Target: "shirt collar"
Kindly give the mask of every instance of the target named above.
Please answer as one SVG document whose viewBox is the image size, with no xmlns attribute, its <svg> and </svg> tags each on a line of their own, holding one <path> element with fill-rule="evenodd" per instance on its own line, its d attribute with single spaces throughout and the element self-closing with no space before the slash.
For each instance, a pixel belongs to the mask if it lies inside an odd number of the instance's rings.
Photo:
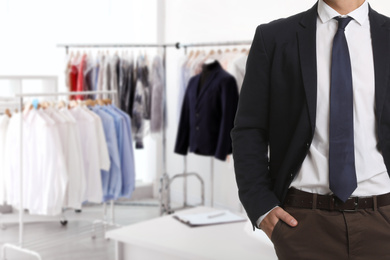
<svg viewBox="0 0 390 260">
<path fill-rule="evenodd" d="M 319 0 L 318 5 L 318 15 L 322 23 L 326 23 L 332 19 L 337 16 L 341 16 L 340 14 L 328 5 L 322 0 Z M 366 0 L 362 5 L 353 11 L 346 15 L 352 17 L 358 24 L 363 25 L 368 19 L 368 14 L 369 10 L 368 3 Z"/>
</svg>

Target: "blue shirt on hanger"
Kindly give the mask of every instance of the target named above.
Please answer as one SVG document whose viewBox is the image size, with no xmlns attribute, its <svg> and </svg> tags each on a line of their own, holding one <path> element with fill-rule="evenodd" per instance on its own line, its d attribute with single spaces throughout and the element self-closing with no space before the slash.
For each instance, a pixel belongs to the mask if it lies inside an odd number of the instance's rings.
<svg viewBox="0 0 390 260">
<path fill-rule="evenodd" d="M 134 163 L 131 162 L 131 158 L 133 158 L 132 149 L 130 146 L 130 141 L 131 139 L 129 135 L 131 132 L 131 130 L 127 128 L 126 117 L 121 115 L 120 113 L 116 111 L 112 107 L 104 106 L 103 105 L 102 109 L 113 117 L 115 121 L 115 125 L 117 132 L 118 139 L 119 145 L 119 151 L 121 163 L 122 178 L 122 182 L 121 197 L 130 197 L 135 186 L 134 179 L 132 182 L 131 176 L 134 176 Z"/>
<path fill-rule="evenodd" d="M 91 109 L 101 118 L 106 139 L 108 149 L 110 157 L 111 165 L 108 175 L 103 169 L 101 172 L 103 188 L 103 192 L 104 196 L 103 201 L 114 200 L 120 197 L 122 186 L 121 165 L 119 149 L 118 142 L 118 138 L 114 118 L 108 113 L 101 109 L 101 107 L 96 106 Z"/>
<path fill-rule="evenodd" d="M 129 143 L 128 144 L 130 149 L 129 150 L 129 156 L 125 158 L 128 160 L 129 164 L 128 164 L 130 168 L 128 170 L 126 175 L 126 179 L 123 181 L 122 185 L 122 195 L 125 197 L 130 197 L 135 188 L 135 164 L 134 157 L 133 144 L 131 128 L 131 119 L 129 115 L 117 107 L 113 105 L 110 105 L 109 108 L 110 108 L 117 112 L 124 117 L 126 124 L 126 130 L 124 134 L 128 136 Z"/>
</svg>

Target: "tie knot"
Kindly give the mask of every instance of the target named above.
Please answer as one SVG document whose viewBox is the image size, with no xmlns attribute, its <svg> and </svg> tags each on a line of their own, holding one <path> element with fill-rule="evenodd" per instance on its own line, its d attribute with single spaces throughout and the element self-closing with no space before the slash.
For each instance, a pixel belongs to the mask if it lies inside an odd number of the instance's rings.
<svg viewBox="0 0 390 260">
<path fill-rule="evenodd" d="M 346 27 L 353 18 L 348 16 L 349 17 L 335 17 L 334 20 L 335 18 L 338 22 L 338 29 L 346 30 L 345 29 Z"/>
</svg>

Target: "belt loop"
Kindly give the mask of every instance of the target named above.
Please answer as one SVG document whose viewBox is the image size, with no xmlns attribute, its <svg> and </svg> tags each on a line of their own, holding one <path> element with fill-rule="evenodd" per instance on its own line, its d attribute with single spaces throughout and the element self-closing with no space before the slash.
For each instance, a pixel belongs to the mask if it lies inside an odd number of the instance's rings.
<svg viewBox="0 0 390 260">
<path fill-rule="evenodd" d="M 313 194 L 312 208 L 313 210 L 317 208 L 316 205 L 317 207 L 317 195 L 318 194 L 314 193 Z"/>
<path fill-rule="evenodd" d="M 372 197 L 373 201 L 373 210 L 376 211 L 377 209 L 377 196 L 374 196 Z"/>
</svg>

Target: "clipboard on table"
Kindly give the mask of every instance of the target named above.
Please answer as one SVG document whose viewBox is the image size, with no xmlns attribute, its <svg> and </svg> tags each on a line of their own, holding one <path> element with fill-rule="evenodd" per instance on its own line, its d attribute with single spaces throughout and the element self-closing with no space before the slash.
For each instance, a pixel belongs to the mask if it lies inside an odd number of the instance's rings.
<svg viewBox="0 0 390 260">
<path fill-rule="evenodd" d="M 189 213 L 176 214 L 172 217 L 174 218 L 190 227 L 195 227 L 213 225 L 231 223 L 242 222 L 246 221 L 246 218 L 235 214 L 227 210 L 223 210 L 219 211 L 216 211 L 205 213 L 187 214 Z"/>
</svg>

